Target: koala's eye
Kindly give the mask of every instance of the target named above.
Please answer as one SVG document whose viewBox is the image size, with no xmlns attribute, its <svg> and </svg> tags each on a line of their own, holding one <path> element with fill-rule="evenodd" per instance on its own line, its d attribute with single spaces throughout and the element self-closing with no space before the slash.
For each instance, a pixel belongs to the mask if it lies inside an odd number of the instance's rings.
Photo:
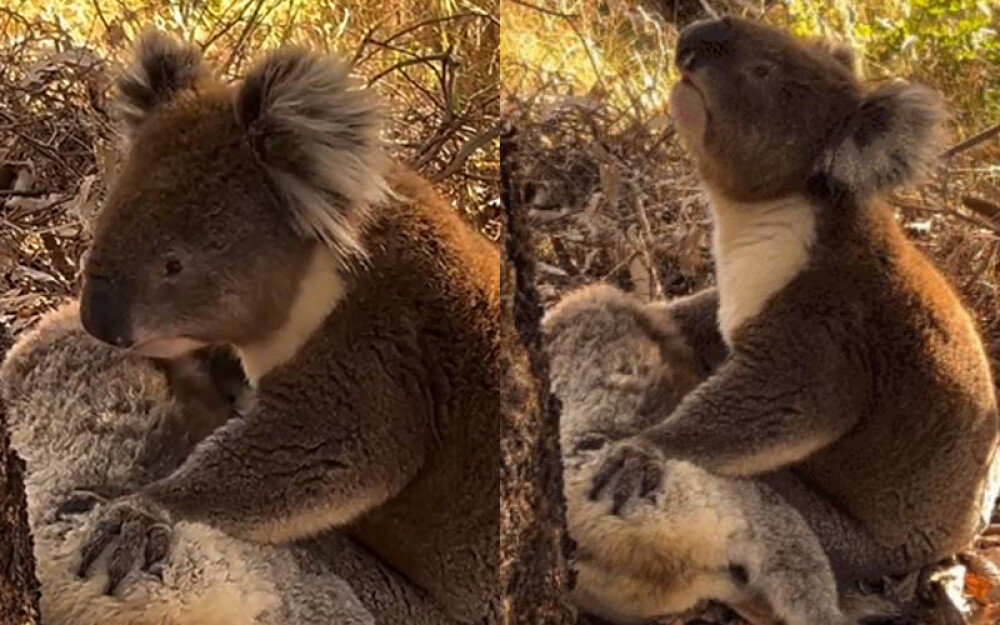
<svg viewBox="0 0 1000 625">
<path fill-rule="evenodd" d="M 750 67 L 750 73 L 754 78 L 762 80 L 768 78 L 771 74 L 773 69 L 771 65 L 766 63 L 758 63 Z"/>
<path fill-rule="evenodd" d="M 183 266 L 181 262 L 175 258 L 171 258 L 166 261 L 165 266 L 165 272 L 166 276 L 170 277 L 175 276 L 183 270 Z"/>
</svg>

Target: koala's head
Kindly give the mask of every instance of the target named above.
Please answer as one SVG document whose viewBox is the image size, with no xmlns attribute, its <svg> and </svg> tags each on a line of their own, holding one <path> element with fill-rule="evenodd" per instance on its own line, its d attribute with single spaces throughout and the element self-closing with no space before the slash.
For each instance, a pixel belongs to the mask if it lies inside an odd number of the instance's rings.
<svg viewBox="0 0 1000 625">
<path fill-rule="evenodd" d="M 711 189 L 739 201 L 764 200 L 802 191 L 820 175 L 864 199 L 906 182 L 922 173 L 936 155 L 944 113 L 937 95 L 920 86 L 890 83 L 869 91 L 856 77 L 853 53 L 848 49 L 823 40 L 799 40 L 786 33 L 752 21 L 726 17 L 693 24 L 681 32 L 674 59 L 682 77 L 671 92 L 670 107 L 682 140 L 697 162 L 702 178 Z"/>
<path fill-rule="evenodd" d="M 250 342 L 281 325 L 314 252 L 326 248 L 346 263 L 364 253 L 358 238 L 370 208 L 382 201 L 386 192 L 385 158 L 378 139 L 380 116 L 370 93 L 355 88 L 345 64 L 295 48 L 279 49 L 256 64 L 241 83 L 227 86 L 213 77 L 197 50 L 154 31 L 145 32 L 138 43 L 133 64 L 118 81 L 119 102 L 128 135 L 128 155 L 96 223 L 94 240 L 85 267 L 81 312 L 84 327 L 97 338 L 150 356 L 173 357 L 205 344 Z"/>
</svg>

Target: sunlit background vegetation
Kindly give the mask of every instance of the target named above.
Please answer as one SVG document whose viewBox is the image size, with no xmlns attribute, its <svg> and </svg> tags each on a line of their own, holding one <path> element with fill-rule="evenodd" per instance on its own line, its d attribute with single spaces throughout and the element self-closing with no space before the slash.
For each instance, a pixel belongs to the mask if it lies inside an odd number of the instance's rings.
<svg viewBox="0 0 1000 625">
<path fill-rule="evenodd" d="M 947 95 L 964 127 L 1000 119 L 1000 3 L 995 0 L 789 0 L 785 2 L 708 2 L 719 10 L 731 9 L 802 34 L 822 35 L 850 43 L 864 61 L 864 73 L 867 78 L 906 77 L 931 85 Z M 615 103 L 651 110 L 661 109 L 674 74 L 671 49 L 676 37 L 676 27 L 662 19 L 663 8 L 675 4 L 670 0 L 637 1 L 631 0 L 562 0 L 532 3 L 508 0 L 501 15 L 501 57 L 503 61 L 503 85 L 513 93 L 523 94 L 547 85 L 578 93 L 593 89 L 607 89 Z M 677 4 L 702 4 L 697 0 Z"/>
</svg>

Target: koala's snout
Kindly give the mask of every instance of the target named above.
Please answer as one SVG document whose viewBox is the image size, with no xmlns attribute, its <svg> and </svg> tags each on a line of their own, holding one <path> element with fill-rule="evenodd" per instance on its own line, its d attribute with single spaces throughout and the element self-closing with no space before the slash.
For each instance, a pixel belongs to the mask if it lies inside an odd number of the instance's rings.
<svg viewBox="0 0 1000 625">
<path fill-rule="evenodd" d="M 679 69 L 685 72 L 692 72 L 713 59 L 721 57 L 727 49 L 727 44 L 733 41 L 736 36 L 736 30 L 730 17 L 724 17 L 720 19 L 699 21 L 685 28 L 680 35 L 676 50 L 675 61 Z"/>
<path fill-rule="evenodd" d="M 80 306 L 81 321 L 86 331 L 101 341 L 123 348 L 131 346 L 133 339 L 129 326 L 126 302 L 120 290 L 111 279 L 101 276 L 88 276 L 85 281 Z"/>
</svg>

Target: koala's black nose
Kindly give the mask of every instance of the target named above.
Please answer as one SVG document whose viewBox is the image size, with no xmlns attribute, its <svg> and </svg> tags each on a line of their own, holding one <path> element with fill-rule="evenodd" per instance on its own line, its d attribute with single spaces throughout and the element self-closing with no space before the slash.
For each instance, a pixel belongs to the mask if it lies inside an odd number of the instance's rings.
<svg viewBox="0 0 1000 625">
<path fill-rule="evenodd" d="M 128 325 L 128 318 L 126 306 L 119 290 L 109 278 L 98 276 L 88 276 L 85 281 L 80 307 L 81 321 L 85 330 L 99 340 L 122 348 L 131 346 L 133 340 Z"/>
<path fill-rule="evenodd" d="M 688 72 L 693 71 L 706 62 L 724 55 L 730 42 L 735 38 L 735 30 L 733 20 L 727 16 L 719 19 L 699 21 L 687 27 L 681 32 L 676 49 L 675 62 L 680 69 Z"/>
</svg>

